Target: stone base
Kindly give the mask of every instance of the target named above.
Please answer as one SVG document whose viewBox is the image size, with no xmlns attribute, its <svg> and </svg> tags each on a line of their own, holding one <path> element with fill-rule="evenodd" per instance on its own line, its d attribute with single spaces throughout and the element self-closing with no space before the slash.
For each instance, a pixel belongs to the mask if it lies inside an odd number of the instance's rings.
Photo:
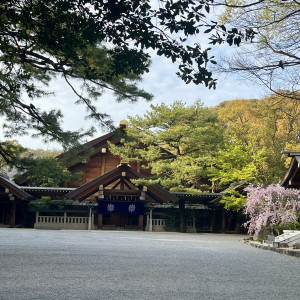
<svg viewBox="0 0 300 300">
<path fill-rule="evenodd" d="M 88 224 L 79 224 L 69 223 L 71 224 L 65 223 L 56 223 L 52 224 L 40 223 L 35 223 L 34 225 L 34 229 L 39 229 L 58 230 L 62 229 L 69 230 L 88 230 Z M 96 225 L 92 224 L 92 230 L 96 230 L 97 229 Z"/>
</svg>

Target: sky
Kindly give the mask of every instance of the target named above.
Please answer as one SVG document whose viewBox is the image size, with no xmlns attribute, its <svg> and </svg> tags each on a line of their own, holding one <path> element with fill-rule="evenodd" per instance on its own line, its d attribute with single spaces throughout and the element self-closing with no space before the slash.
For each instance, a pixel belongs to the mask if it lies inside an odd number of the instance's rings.
<svg viewBox="0 0 300 300">
<path fill-rule="evenodd" d="M 150 72 L 145 74 L 142 81 L 139 86 L 154 95 L 153 101 L 149 102 L 142 100 L 135 103 L 130 103 L 126 101 L 118 104 L 111 93 L 104 93 L 95 105 L 99 111 L 110 114 L 115 126 L 118 126 L 120 120 L 127 119 L 129 116 L 142 115 L 153 105 L 164 103 L 168 105 L 177 100 L 182 100 L 187 105 L 192 105 L 195 101 L 200 99 L 206 106 L 214 106 L 223 101 L 241 98 L 245 99 L 262 98 L 266 95 L 266 91 L 262 87 L 249 82 L 232 75 L 225 77 L 218 78 L 218 81 L 216 90 L 206 88 L 204 85 L 186 84 L 176 75 L 178 65 L 166 58 L 158 56 L 154 52 L 150 53 L 152 62 L 150 68 Z M 97 130 L 92 139 L 107 133 L 96 124 L 89 120 L 85 120 L 86 111 L 84 106 L 75 104 L 77 97 L 63 79 L 58 78 L 50 82 L 49 90 L 55 94 L 33 102 L 34 105 L 44 110 L 56 109 L 60 109 L 64 115 L 63 122 L 63 128 L 66 130 L 79 130 L 81 127 L 84 131 L 94 125 Z M 42 148 L 46 150 L 57 149 L 62 149 L 58 143 L 45 142 L 39 137 L 32 138 L 30 135 L 24 136 L 16 136 L 12 138 L 17 140 L 22 146 L 34 149 Z M 225 51 L 230 52 L 234 51 L 234 47 L 230 47 L 222 44 L 221 46 L 213 47 L 211 55 L 215 55 L 218 62 L 218 57 L 222 57 Z M 199 43 L 203 49 L 209 47 L 207 36 L 203 35 L 198 35 L 189 39 L 189 43 Z M 0 129 L 6 120 L 0 118 Z M 5 138 L 0 130 L 0 140 L 5 140 Z M 213 18 L 212 14 L 216 14 L 211 12 L 209 16 Z"/>
<path fill-rule="evenodd" d="M 105 93 L 97 102 L 97 107 L 101 112 L 105 112 L 111 115 L 114 125 L 118 126 L 120 120 L 127 119 L 128 116 L 142 115 L 149 109 L 151 104 L 171 104 L 176 100 L 182 100 L 187 106 L 193 104 L 196 100 L 201 99 L 205 106 L 214 106 L 223 101 L 241 98 L 248 99 L 261 98 L 265 95 L 265 91 L 260 87 L 248 82 L 241 80 L 235 76 L 228 76 L 225 78 L 219 78 L 216 90 L 206 88 L 204 85 L 186 84 L 176 76 L 177 66 L 167 59 L 159 56 L 153 56 L 150 68 L 150 72 L 143 77 L 143 81 L 138 85 L 154 95 L 153 101 L 149 102 L 142 100 L 135 103 L 130 103 L 126 101 L 119 103 L 115 101 L 113 95 L 109 93 Z M 87 129 L 92 125 L 96 126 L 97 132 L 94 134 L 93 139 L 106 133 L 91 121 L 87 121 L 84 117 L 86 112 L 84 105 L 75 105 L 76 96 L 63 80 L 58 78 L 50 83 L 49 88 L 55 94 L 39 100 L 38 101 L 40 107 L 47 110 L 52 109 L 60 109 L 64 115 L 63 122 L 63 129 L 70 130 Z M 46 143 L 41 139 L 37 137 L 33 138 L 29 136 L 16 136 L 14 137 L 22 146 L 34 149 L 41 148 L 46 150 L 57 149 L 61 148 L 59 144 L 50 142 Z M 5 138 L 0 133 L 0 140 Z M 5 121 L 0 119 L 0 124 Z"/>
</svg>

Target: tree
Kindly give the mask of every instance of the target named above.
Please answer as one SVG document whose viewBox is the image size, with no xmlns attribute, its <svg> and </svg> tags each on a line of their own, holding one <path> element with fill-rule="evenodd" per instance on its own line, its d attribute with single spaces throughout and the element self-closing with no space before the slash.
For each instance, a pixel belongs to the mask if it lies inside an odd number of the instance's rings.
<svg viewBox="0 0 300 300">
<path fill-rule="evenodd" d="M 290 189 L 286 189 L 279 185 L 270 185 L 266 187 L 260 186 L 255 187 L 251 185 L 245 189 L 247 192 L 247 200 L 244 213 L 251 219 L 244 224 L 247 227 L 250 234 L 258 235 L 262 236 L 268 233 L 272 233 L 275 230 L 289 229 L 290 228 L 295 229 L 300 228 L 300 224 L 297 215 L 300 211 L 300 190 Z"/>
<path fill-rule="evenodd" d="M 22 154 L 22 156 L 35 159 L 40 158 L 51 157 L 55 157 L 61 154 L 62 152 L 62 151 L 58 149 L 46 150 L 42 149 L 38 148 L 40 149 L 26 149 Z"/>
<path fill-rule="evenodd" d="M 213 1 L 159 1 L 159 7 L 151 7 L 148 0 L 99 1 L 83 0 L 66 1 L 62 0 L 36 1 L 31 0 L 9 0 L 1 2 L 0 9 L 0 116 L 5 118 L 4 132 L 7 137 L 17 134 L 28 134 L 29 128 L 42 138 L 59 141 L 65 146 L 73 146 L 85 135 L 82 131 L 72 132 L 64 131 L 61 126 L 62 115 L 59 110 L 44 111 L 35 100 L 49 95 L 45 87 L 51 84 L 51 79 L 57 77 L 63 78 L 68 86 L 74 91 L 78 102 L 86 105 L 88 116 L 95 119 L 97 123 L 112 128 L 113 124 L 105 112 L 99 112 L 94 101 L 105 89 L 115 92 L 118 100 L 128 99 L 134 101 L 140 98 L 151 99 L 151 95 L 137 87 L 136 83 L 148 69 L 150 56 L 147 51 L 151 49 L 179 64 L 178 76 L 188 83 L 192 81 L 196 84 L 202 83 L 211 88 L 215 88 L 216 81 L 207 66 L 217 63 L 209 55 L 210 48 L 203 50 L 200 44 L 190 44 L 187 38 L 203 32 L 210 34 L 211 43 L 219 44 L 225 41 L 238 45 L 242 39 L 253 40 L 253 30 L 242 31 L 226 29 L 223 25 L 218 27 L 217 22 L 206 19 Z M 82 91 L 76 90 L 73 84 L 74 80 L 82 82 Z M 223 36 L 211 34 L 217 31 L 222 32 Z"/>
<path fill-rule="evenodd" d="M 214 159 L 212 166 L 208 172 L 214 190 L 221 192 L 223 194 L 220 203 L 224 204 L 226 210 L 242 211 L 246 202 L 246 197 L 243 189 L 251 183 L 256 184 L 263 181 L 262 175 L 266 158 L 266 153 L 264 149 L 253 153 L 252 149 L 247 145 L 243 144 L 239 141 L 233 139 L 229 142 L 225 143 L 223 147 L 219 149 Z"/>
<path fill-rule="evenodd" d="M 52 149 L 54 150 L 33 149 L 27 149 L 23 147 L 15 140 L 10 140 L 12 141 L 0 142 L 0 172 L 5 173 L 11 173 L 10 176 L 14 175 L 18 172 L 16 167 L 20 170 L 24 171 L 25 169 L 29 167 L 33 159 L 48 157 L 54 157 L 60 154 L 61 150 Z"/>
<path fill-rule="evenodd" d="M 150 180 L 145 180 L 148 184 L 159 183 L 165 187 L 172 190 L 191 191 L 198 191 L 210 189 L 210 184 L 207 178 L 207 171 L 218 146 L 222 141 L 222 131 L 218 124 L 217 115 L 211 112 L 210 108 L 205 108 L 200 101 L 195 102 L 194 105 L 186 107 L 184 103 L 180 101 L 175 101 L 172 105 L 168 106 L 164 104 L 156 106 L 152 105 L 150 110 L 143 116 L 129 117 L 129 125 L 124 144 L 118 145 L 109 145 L 112 153 L 123 157 L 132 161 L 146 161 L 151 171 L 152 176 Z"/>
<path fill-rule="evenodd" d="M 16 172 L 12 166 L 16 165 L 20 166 L 21 157 L 25 150 L 16 140 L 10 140 L 12 141 L 0 142 L 0 176 L 1 174 L 8 177 L 9 177 L 16 173 Z"/>
<path fill-rule="evenodd" d="M 221 71 L 226 72 L 238 72 L 245 79 L 254 81 L 264 86 L 273 92 L 277 92 L 282 95 L 292 97 L 296 94 L 286 93 L 287 90 L 296 91 L 299 89 L 299 79 L 300 75 L 299 71 L 300 59 L 299 53 L 300 41 L 299 17 L 300 13 L 300 2 L 296 0 L 283 1 L 279 0 L 268 0 L 255 2 L 244 0 L 238 1 L 234 0 L 226 1 L 226 8 L 220 18 L 220 22 L 240 28 L 252 28 L 256 33 L 256 38 L 253 44 L 241 48 L 231 56 L 222 58 L 220 66 Z"/>
<path fill-rule="evenodd" d="M 219 150 L 212 163 L 212 167 L 209 170 L 209 176 L 212 182 L 213 189 L 223 193 L 221 203 L 224 203 L 225 209 L 232 210 L 241 211 L 246 203 L 246 199 L 244 188 L 249 184 L 255 184 L 262 183 L 267 184 L 274 183 L 278 183 L 283 177 L 287 167 L 288 161 L 280 152 L 285 149 L 293 149 L 297 150 L 299 146 L 299 122 L 300 104 L 297 100 L 273 94 L 260 100 L 246 100 L 240 99 L 224 102 L 214 108 L 218 113 L 218 117 L 220 124 L 224 129 L 224 134 L 225 142 Z M 296 98 L 298 93 L 294 92 Z"/>
<path fill-rule="evenodd" d="M 265 184 L 276 183 L 280 181 L 286 171 L 286 159 L 280 152 L 285 149 L 298 149 L 299 145 L 300 111 L 300 102 L 294 98 L 299 97 L 299 92 L 295 92 L 292 99 L 273 94 L 260 100 L 235 100 L 224 102 L 217 106 L 218 117 L 225 131 L 225 139 L 232 144 L 236 142 L 246 148 L 248 153 L 252 155 L 254 160 L 256 153 L 264 152 L 265 159 L 262 164 L 260 163 L 256 167 L 259 172 L 259 181 Z M 254 161 L 257 161 L 257 157 Z"/>
<path fill-rule="evenodd" d="M 72 180 L 76 180 L 80 178 L 82 174 L 77 173 L 72 175 L 69 170 L 56 158 L 52 157 L 45 157 L 41 158 L 34 159 L 27 163 L 28 167 L 27 171 L 27 175 L 30 182 L 33 186 L 50 187 L 58 187 L 60 183 L 67 182 Z"/>
</svg>

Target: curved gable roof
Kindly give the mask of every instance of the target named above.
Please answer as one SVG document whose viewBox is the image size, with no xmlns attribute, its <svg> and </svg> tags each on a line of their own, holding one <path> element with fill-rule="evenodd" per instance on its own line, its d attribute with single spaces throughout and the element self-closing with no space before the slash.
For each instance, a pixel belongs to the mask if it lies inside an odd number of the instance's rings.
<svg viewBox="0 0 300 300">
<path fill-rule="evenodd" d="M 112 183 L 116 181 L 117 179 L 122 177 L 122 172 L 126 172 L 125 178 L 128 180 L 134 179 L 147 178 L 147 177 L 136 171 L 127 165 L 123 164 L 112 170 L 98 177 L 83 185 L 71 192 L 66 195 L 67 198 L 72 199 L 79 200 L 83 200 L 97 192 L 99 189 L 99 185 L 107 186 Z M 179 200 L 177 197 L 166 190 L 158 184 L 147 186 L 147 190 L 146 194 L 147 194 L 156 201 L 160 203 L 166 203 Z"/>
<path fill-rule="evenodd" d="M 10 193 L 11 193 L 15 196 L 23 200 L 23 199 L 27 199 L 31 197 L 31 195 L 22 190 L 21 189 L 19 186 L 12 181 L 1 176 L 0 177 L 0 185 L 6 189 L 8 189 Z"/>
</svg>

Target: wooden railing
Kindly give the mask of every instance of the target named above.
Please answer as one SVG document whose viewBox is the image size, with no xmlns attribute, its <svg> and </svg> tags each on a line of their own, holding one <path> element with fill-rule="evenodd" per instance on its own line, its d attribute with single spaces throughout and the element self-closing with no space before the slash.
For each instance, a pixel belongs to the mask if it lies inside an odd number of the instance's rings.
<svg viewBox="0 0 300 300">
<path fill-rule="evenodd" d="M 193 221 L 186 221 L 185 224 L 186 227 L 195 227 L 195 222 Z"/>
<path fill-rule="evenodd" d="M 92 220 L 94 220 L 94 214 L 91 215 L 91 220 L 90 218 L 91 223 L 89 225 L 89 217 L 69 216 L 68 217 L 66 212 L 64 216 L 40 216 L 38 212 L 37 211 L 36 217 L 36 221 L 34 227 L 34 228 L 39 229 L 69 229 L 80 230 L 95 229 L 95 224 L 92 224 Z"/>
<path fill-rule="evenodd" d="M 159 226 L 164 227 L 166 223 L 164 219 L 153 219 L 148 221 L 152 221 L 152 226 Z"/>
<path fill-rule="evenodd" d="M 147 218 L 147 222 L 146 231 L 164 231 L 165 229 L 166 222 L 165 219 L 151 219 Z"/>
<path fill-rule="evenodd" d="M 37 221 L 39 223 L 44 223 L 59 224 L 63 223 L 74 224 L 88 224 L 88 217 L 73 217 L 55 216 L 38 216 Z"/>
</svg>

